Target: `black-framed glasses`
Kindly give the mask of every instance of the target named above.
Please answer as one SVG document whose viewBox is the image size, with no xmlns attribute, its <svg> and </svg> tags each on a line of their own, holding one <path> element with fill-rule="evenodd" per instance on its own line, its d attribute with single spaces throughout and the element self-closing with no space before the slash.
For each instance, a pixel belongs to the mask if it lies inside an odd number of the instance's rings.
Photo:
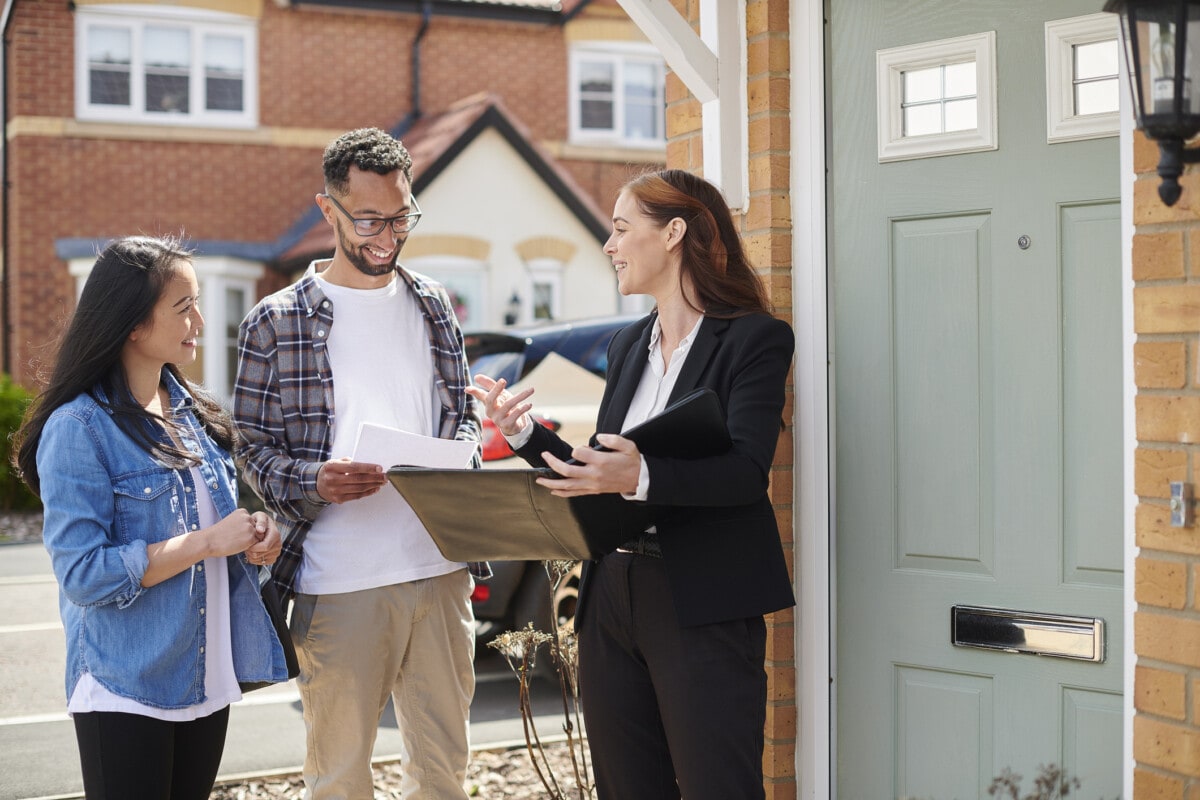
<svg viewBox="0 0 1200 800">
<path fill-rule="evenodd" d="M 355 218 L 330 194 L 326 193 L 322 195 L 331 201 L 334 205 L 346 218 L 352 222 L 355 232 L 359 235 L 365 237 L 372 237 L 384 230 L 385 226 L 389 225 L 395 234 L 404 234 L 410 232 L 417 224 L 422 215 L 420 208 L 415 196 L 410 197 L 412 210 L 410 213 L 390 218 Z"/>
</svg>

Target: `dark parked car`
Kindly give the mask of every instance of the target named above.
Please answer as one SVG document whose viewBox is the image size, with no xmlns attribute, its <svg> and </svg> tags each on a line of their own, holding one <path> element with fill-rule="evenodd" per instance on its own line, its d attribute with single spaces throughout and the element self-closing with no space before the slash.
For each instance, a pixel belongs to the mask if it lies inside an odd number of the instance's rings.
<svg viewBox="0 0 1200 800">
<path fill-rule="evenodd" d="M 504 378 L 510 387 L 520 385 L 525 378 L 538 390 L 532 398 L 534 416 L 574 444 L 585 444 L 595 428 L 595 420 L 607 366 L 607 347 L 614 333 L 638 319 L 642 315 L 622 315 L 493 332 L 472 332 L 464 334 L 471 375 L 484 374 L 494 379 Z M 550 592 L 550 580 L 541 562 L 508 561 L 492 563 L 494 578 L 478 584 L 472 599 L 477 625 L 477 645 L 482 646 L 498 633 L 533 623 L 537 629 L 549 632 L 574 617 L 579 581 L 579 564 L 562 582 L 552 598 Z M 485 418 L 483 435 L 484 467 L 516 468 L 525 464 L 516 458 L 498 430 Z M 548 659 L 540 660 L 539 669 L 549 666 Z"/>
</svg>

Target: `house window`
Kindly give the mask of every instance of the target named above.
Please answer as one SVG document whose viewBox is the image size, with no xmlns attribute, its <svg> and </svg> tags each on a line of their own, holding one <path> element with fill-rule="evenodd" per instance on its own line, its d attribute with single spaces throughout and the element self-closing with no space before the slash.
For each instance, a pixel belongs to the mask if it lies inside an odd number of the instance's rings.
<svg viewBox="0 0 1200 800">
<path fill-rule="evenodd" d="M 552 258 L 536 258 L 525 263 L 530 277 L 531 310 L 533 321 L 548 321 L 562 318 L 563 286 L 563 262 Z"/>
<path fill-rule="evenodd" d="M 76 9 L 76 116 L 83 120 L 247 127 L 257 124 L 257 28 L 254 21 L 243 16 L 176 7 L 101 5 Z"/>
<path fill-rule="evenodd" d="M 224 400 L 231 400 L 236 379 L 238 360 L 237 339 L 240 324 L 254 303 L 256 282 L 265 271 L 260 264 L 239 259 L 216 257 L 195 257 L 194 264 L 201 292 L 201 311 L 205 318 L 201 357 L 204 381 L 208 389 Z"/>
<path fill-rule="evenodd" d="M 997 148 L 995 33 L 988 32 L 979 34 L 877 51 L 877 101 L 878 155 L 881 162 L 990 150 Z"/>
<path fill-rule="evenodd" d="M 1047 122 L 1047 142 L 1052 143 L 1113 136 L 1119 135 L 1119 67 L 1118 26 L 1116 15 L 1108 12 L 1045 22 Z"/>
<path fill-rule="evenodd" d="M 238 362 L 238 343 L 239 327 L 249 310 L 249 300 L 251 296 L 245 286 L 227 285 L 225 289 L 225 295 L 223 328 L 225 332 L 224 350 L 225 364 L 225 385 L 231 393 L 236 381 Z"/>
<path fill-rule="evenodd" d="M 503 312 L 499 305 L 489 301 L 488 263 L 473 258 L 451 255 L 430 255 L 405 258 L 405 266 L 429 277 L 442 284 L 445 288 L 460 326 L 465 330 L 478 329 L 497 324 Z"/>
<path fill-rule="evenodd" d="M 631 44 L 606 43 L 578 45 L 572 49 L 570 63 L 570 133 L 572 142 L 582 144 L 603 144 L 631 147 L 661 147 L 665 144 L 664 125 L 664 107 L 665 77 L 663 61 L 651 47 Z"/>
</svg>

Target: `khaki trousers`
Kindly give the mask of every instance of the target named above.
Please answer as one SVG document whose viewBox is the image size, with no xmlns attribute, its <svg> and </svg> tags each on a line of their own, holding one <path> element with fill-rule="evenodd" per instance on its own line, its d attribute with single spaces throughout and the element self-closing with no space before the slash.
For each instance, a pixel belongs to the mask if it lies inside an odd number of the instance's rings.
<svg viewBox="0 0 1200 800">
<path fill-rule="evenodd" d="M 466 569 L 433 578 L 349 593 L 296 596 L 290 627 L 300 666 L 299 687 L 307 733 L 307 750 L 304 768 L 305 800 L 371 800 L 374 796 L 370 762 L 379 722 L 390 694 L 393 700 L 404 748 L 401 791 L 406 800 L 466 798 L 463 786 L 469 755 L 468 713 L 475 687 L 473 617 L 469 598 L 473 584 Z"/>
</svg>

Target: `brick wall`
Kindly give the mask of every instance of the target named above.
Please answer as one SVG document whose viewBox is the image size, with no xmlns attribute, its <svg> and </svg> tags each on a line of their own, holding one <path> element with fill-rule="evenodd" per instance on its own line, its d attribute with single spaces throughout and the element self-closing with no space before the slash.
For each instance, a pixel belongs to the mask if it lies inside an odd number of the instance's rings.
<svg viewBox="0 0 1200 800">
<path fill-rule="evenodd" d="M 1169 481 L 1196 483 L 1200 476 L 1200 235 L 1200 175 L 1187 175 L 1181 200 L 1170 209 L 1157 199 L 1157 147 L 1139 134 L 1135 138 L 1134 242 L 1133 247 L 1136 413 L 1135 491 L 1138 497 L 1135 526 L 1136 544 L 1134 646 L 1137 658 L 1134 680 L 1134 792 L 1137 800 L 1200 800 L 1200 527 L 1170 527 Z"/>
<path fill-rule="evenodd" d="M 309 208 L 322 185 L 320 157 L 324 145 L 342 130 L 368 125 L 391 129 L 411 110 L 411 46 L 422 18 L 417 13 L 383 13 L 262 3 L 259 24 L 259 130 L 252 131 L 79 123 L 74 120 L 74 16 L 65 0 L 23 0 L 15 5 L 6 35 L 8 107 L 5 121 L 9 182 L 5 277 L 10 300 L 8 317 L 0 321 L 9 330 L 9 369 L 17 383 L 35 384 L 34 361 L 41 358 L 73 304 L 74 282 L 53 249 L 57 239 L 103 239 L 131 233 L 185 233 L 190 239 L 273 243 Z M 538 143 L 561 142 L 567 135 L 567 49 L 563 26 L 433 15 L 421 46 L 421 108 L 430 114 L 479 91 L 495 91 Z M 622 162 L 581 157 L 561 160 L 601 209 L 608 210 L 631 168 Z M 276 289 L 286 278 L 272 274 L 259 285 L 260 294 Z"/>
<path fill-rule="evenodd" d="M 748 0 L 746 9 L 748 78 L 750 204 L 740 223 L 749 258 L 766 281 L 778 316 L 792 322 L 790 181 L 789 80 L 788 0 Z M 796 797 L 795 759 L 797 742 L 796 667 L 794 656 L 794 609 L 769 614 L 767 647 L 768 703 L 763 762 L 766 793 L 769 800 Z M 667 84 L 667 160 L 670 167 L 702 172 L 701 107 L 677 77 L 670 73 Z M 790 568 L 794 575 L 792 441 L 791 429 L 781 433 L 773 468 L 770 490 Z M 699 5 L 695 0 L 672 0 L 673 5 L 698 29 Z M 792 418 L 794 397 L 790 383 L 784 418 Z"/>
</svg>

